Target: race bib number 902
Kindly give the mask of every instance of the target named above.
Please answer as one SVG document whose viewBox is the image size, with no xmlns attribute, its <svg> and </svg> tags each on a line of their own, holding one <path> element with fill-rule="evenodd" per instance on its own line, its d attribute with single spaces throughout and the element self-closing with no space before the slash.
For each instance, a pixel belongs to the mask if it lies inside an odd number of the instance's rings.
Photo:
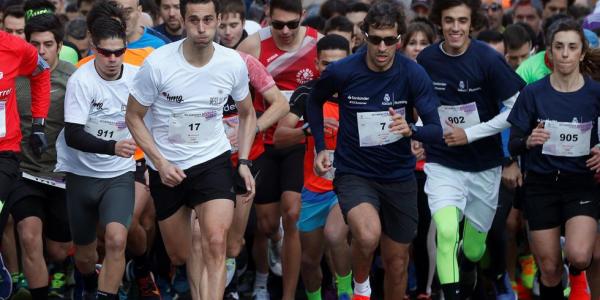
<svg viewBox="0 0 600 300">
<path fill-rule="evenodd" d="M 447 106 L 439 106 L 438 111 L 442 127 L 445 131 L 449 127 L 448 123 L 449 123 L 456 127 L 462 128 L 464 129 L 480 123 L 480 119 L 478 113 L 477 107 L 475 102 L 465 104 L 461 105 Z"/>
</svg>

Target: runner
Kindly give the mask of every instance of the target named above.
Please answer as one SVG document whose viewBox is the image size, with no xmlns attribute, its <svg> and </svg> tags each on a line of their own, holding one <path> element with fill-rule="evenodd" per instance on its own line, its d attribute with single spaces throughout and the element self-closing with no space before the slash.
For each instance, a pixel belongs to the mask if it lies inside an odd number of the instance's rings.
<svg viewBox="0 0 600 300">
<path fill-rule="evenodd" d="M 0 55 L 0 107 L 0 203 L 5 204 L 10 189 L 19 176 L 19 162 L 17 155 L 21 150 L 20 146 L 22 135 L 19 125 L 20 119 L 17 108 L 15 88 L 15 80 L 17 76 L 27 76 L 31 83 L 31 100 L 32 130 L 29 138 L 33 153 L 39 156 L 45 152 L 47 147 L 47 138 L 44 132 L 45 120 L 47 116 L 50 102 L 50 75 L 49 66 L 37 52 L 36 48 L 19 38 L 0 30 Z M 0 297 L 6 299 L 11 295 L 12 285 L 11 277 L 0 255 Z M 0 232 L 4 232 L 4 227 L 9 217 L 10 203 L 0 211 Z"/>
<path fill-rule="evenodd" d="M 476 282 L 476 264 L 485 252 L 486 238 L 496 211 L 501 174 L 501 166 L 503 158 L 502 147 L 499 133 L 510 126 L 506 119 L 524 82 L 510 69 L 503 56 L 482 42 L 469 39 L 470 28 L 477 27 L 482 18 L 478 1 L 461 0 L 435 1 L 430 18 L 443 29 L 444 41 L 432 45 L 421 52 L 416 59 L 430 75 L 442 105 L 438 110 L 444 131 L 444 145 L 426 145 L 427 161 L 424 168 L 427 177 L 425 191 L 428 195 L 430 209 L 437 228 L 437 269 L 445 299 L 449 300 L 470 297 Z M 462 216 L 466 218 L 461 242 L 459 238 L 459 223 Z M 502 104 L 508 109 L 500 113 Z M 457 260 L 457 254 L 460 258 L 460 269 Z"/>
<path fill-rule="evenodd" d="M 64 32 L 61 22 L 53 13 L 44 7 L 53 6 L 50 2 L 42 0 L 31 0 L 25 3 L 25 9 L 30 16 L 25 27 L 25 35 L 27 40 L 38 49 L 38 53 L 49 64 L 51 73 L 51 103 L 46 125 L 48 141 L 48 151 L 41 157 L 36 155 L 31 151 L 27 140 L 21 141 L 20 169 L 22 176 L 12 188 L 8 201 L 13 203 L 11 213 L 17 226 L 22 258 L 22 268 L 33 300 L 46 299 L 50 296 L 55 297 L 65 297 L 66 289 L 66 260 L 71 241 L 65 195 L 64 174 L 54 173 L 53 170 L 56 164 L 56 138 L 64 126 L 64 101 L 67 81 L 76 69 L 72 64 L 59 60 L 59 53 L 62 46 Z M 21 121 L 21 131 L 28 136 L 30 129 L 30 115 L 31 99 L 29 81 L 21 77 L 16 80 L 17 100 Z M 54 267 L 49 271 L 44 257 L 45 253 Z"/>
<path fill-rule="evenodd" d="M 254 196 L 254 180 L 249 168 L 252 164 L 248 157 L 256 125 L 256 117 L 249 94 L 247 68 L 238 53 L 212 42 L 219 22 L 219 2 L 207 0 L 181 1 L 181 11 L 187 36 L 184 40 L 172 43 L 155 51 L 147 58 L 138 75 L 131 91 L 127 117 L 129 127 L 148 159 L 150 178 L 150 190 L 154 201 L 162 237 L 171 262 L 176 266 L 183 265 L 189 259 L 192 240 L 191 229 L 191 207 L 197 213 L 201 239 L 200 247 L 194 247 L 191 254 L 198 258 L 201 272 L 189 276 L 199 276 L 199 282 L 206 280 L 207 288 L 199 290 L 203 299 L 216 299 L 223 296 L 225 279 L 226 235 L 231 225 L 234 212 L 233 174 L 230 159 L 230 144 L 227 139 L 222 121 L 223 108 L 229 95 L 235 100 L 239 115 L 238 149 L 239 157 L 238 172 L 244 183 L 247 197 Z M 145 125 L 144 117 L 149 109 L 151 114 L 152 122 L 149 130 Z M 205 91 L 198 95 L 197 90 Z"/>
<path fill-rule="evenodd" d="M 265 163 L 261 168 L 263 176 L 255 201 L 257 215 L 258 231 L 255 236 L 253 253 L 257 268 L 254 292 L 260 300 L 268 298 L 267 283 L 269 267 L 274 274 L 283 276 L 283 299 L 287 300 L 294 299 L 300 270 L 301 251 L 299 234 L 296 226 L 301 206 L 301 191 L 303 182 L 302 163 L 304 155 L 304 145 L 299 144 L 283 149 L 276 149 L 273 145 L 273 135 L 275 127 L 265 130 L 264 138 L 265 148 Z M 299 25 L 304 17 L 301 0 L 272 0 L 269 5 L 269 14 L 270 26 L 263 28 L 243 41 L 238 49 L 259 59 L 273 77 L 278 87 L 288 99 L 298 86 L 315 78 L 318 74 L 314 62 L 316 58 L 316 42 L 321 36 L 315 29 Z M 255 94 L 254 101 L 256 110 L 261 114 L 267 107 L 260 94 Z M 284 235 L 279 231 L 282 224 Z M 268 238 L 270 243 L 268 248 Z"/>
<path fill-rule="evenodd" d="M 283 147 L 296 144 L 306 138 L 307 144 L 304 159 L 304 186 L 302 190 L 302 205 L 298 225 L 301 240 L 302 252 L 302 259 L 301 272 L 308 300 L 320 300 L 322 276 L 320 264 L 325 252 L 329 252 L 333 263 L 333 273 L 336 279 L 337 292 L 338 298 L 350 300 L 352 296 L 350 257 L 350 249 L 348 243 L 348 228 L 344 221 L 332 183 L 334 169 L 323 176 L 317 175 L 314 170 L 315 148 L 315 141 L 310 135 L 308 127 L 300 128 L 295 127 L 299 120 L 304 119 L 307 123 L 306 106 L 309 95 L 317 80 L 313 80 L 297 88 L 292 96 L 290 113 L 278 123 L 278 127 L 274 134 L 275 145 Z M 323 72 L 328 65 L 345 57 L 350 54 L 350 42 L 340 35 L 331 34 L 321 39 L 317 44 L 317 67 L 319 72 Z M 327 149 L 332 155 L 335 148 L 339 118 L 338 99 L 332 98 L 324 104 L 323 112 L 327 127 L 326 142 Z"/>
<path fill-rule="evenodd" d="M 381 1 L 374 4 L 367 15 L 362 29 L 368 42 L 367 49 L 328 66 L 315 86 L 308 103 L 307 114 L 316 147 L 315 170 L 322 176 L 332 168 L 324 137 L 323 120 L 323 103 L 334 94 L 338 93 L 340 116 L 336 150 L 334 155 L 335 169 L 334 187 L 338 196 L 341 209 L 352 234 L 352 263 L 354 279 L 354 300 L 370 299 L 369 273 L 374 252 L 380 245 L 385 270 L 384 291 L 385 299 L 403 299 L 406 289 L 409 246 L 416 234 L 418 214 L 417 209 L 417 188 L 414 174 L 415 158 L 411 152 L 410 137 L 426 143 L 441 143 L 442 131 L 436 109 L 438 104 L 431 82 L 423 69 L 408 58 L 395 52 L 405 27 L 403 10 L 395 4 Z M 413 125 L 416 121 L 412 113 L 413 107 L 417 110 L 425 126 L 419 127 Z"/>
<path fill-rule="evenodd" d="M 66 193 L 69 222 L 73 241 L 76 246 L 75 263 L 78 270 L 82 275 L 84 286 L 83 295 L 84 299 L 116 299 L 125 265 L 125 251 L 127 236 L 134 204 L 134 162 L 131 158 L 135 149 L 135 144 L 124 121 L 128 90 L 138 67 L 122 63 L 126 43 L 125 28 L 121 22 L 112 18 L 99 18 L 90 26 L 94 51 L 98 54 L 92 63 L 85 65 L 76 71 L 68 81 L 65 99 L 65 128 L 58 137 L 56 172 L 66 172 Z M 99 276 L 96 272 L 97 252 L 97 225 L 103 233 L 105 254 Z"/>
<path fill-rule="evenodd" d="M 25 22 L 24 12 L 22 6 L 18 5 L 12 5 L 14 6 L 9 6 L 4 9 L 3 15 L 2 30 L 8 33 L 19 37 L 24 40 L 25 36 L 24 32 Z"/>
<path fill-rule="evenodd" d="M 160 25 L 154 27 L 155 30 L 162 34 L 166 37 L 172 42 L 182 39 L 184 34 L 183 30 L 182 19 L 180 12 L 180 0 L 160 0 L 157 4 L 159 5 L 160 15 L 164 23 Z"/>
<path fill-rule="evenodd" d="M 149 47 L 156 49 L 170 42 L 170 40 L 152 28 L 143 26 L 141 25 L 142 7 L 139 0 L 115 0 L 121 7 L 126 18 L 127 42 L 127 47 L 133 49 Z"/>
<path fill-rule="evenodd" d="M 597 122 L 600 112 L 600 85 L 596 82 L 598 71 L 596 66 L 600 60 L 599 53 L 590 50 L 581 28 L 577 21 L 563 20 L 552 26 L 547 44 L 547 50 L 554 66 L 551 74 L 524 89 L 508 119 L 513 126 L 511 130 L 510 149 L 512 155 L 524 155 L 526 174 L 524 181 L 525 205 L 529 229 L 531 248 L 539 264 L 540 272 L 540 299 L 558 299 L 563 297 L 563 287 L 561 283 L 563 264 L 560 241 L 561 226 L 565 226 L 565 244 L 564 251 L 572 274 L 579 274 L 590 266 L 597 232 L 598 192 L 593 173 L 600 171 L 600 152 L 598 148 L 589 148 L 598 143 Z M 581 293 L 577 299 L 585 299 Z M 590 297 L 588 292 L 585 298 Z"/>
<path fill-rule="evenodd" d="M 221 2 L 222 8 L 222 12 L 221 10 L 222 18 L 218 30 L 219 41 L 221 45 L 233 49 L 237 49 L 241 42 L 248 37 L 248 34 L 244 28 L 246 21 L 246 15 L 245 6 L 242 0 L 227 0 Z"/>
</svg>

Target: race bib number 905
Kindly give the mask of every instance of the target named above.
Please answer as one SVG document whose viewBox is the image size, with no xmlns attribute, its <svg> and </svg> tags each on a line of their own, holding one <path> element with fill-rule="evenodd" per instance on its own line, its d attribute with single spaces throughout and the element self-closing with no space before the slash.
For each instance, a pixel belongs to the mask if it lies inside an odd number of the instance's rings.
<svg viewBox="0 0 600 300">
<path fill-rule="evenodd" d="M 549 140 L 545 142 L 542 149 L 542 153 L 548 155 L 567 157 L 576 157 L 588 155 L 590 152 L 590 147 L 591 133 L 593 125 L 592 122 L 580 123 L 550 121 L 546 121 L 544 128 L 551 133 Z"/>
<path fill-rule="evenodd" d="M 392 117 L 388 111 L 380 111 L 378 112 L 363 112 L 357 113 L 357 121 L 360 147 L 365 147 L 385 145 L 395 142 L 401 139 L 402 135 L 390 132 L 389 126 L 392 122 Z M 395 111 L 403 116 L 405 116 L 405 108 L 400 108 Z"/>
</svg>

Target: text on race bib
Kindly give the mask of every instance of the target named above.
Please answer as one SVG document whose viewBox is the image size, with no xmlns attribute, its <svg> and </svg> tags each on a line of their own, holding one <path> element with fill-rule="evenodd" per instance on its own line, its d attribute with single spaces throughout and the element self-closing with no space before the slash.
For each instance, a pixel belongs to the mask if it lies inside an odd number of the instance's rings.
<svg viewBox="0 0 600 300">
<path fill-rule="evenodd" d="M 207 123 L 205 118 L 202 113 L 175 113 L 170 116 L 169 122 L 168 135 L 169 141 L 174 144 L 195 144 L 200 142 L 200 137 L 202 136 L 202 132 L 205 132 L 204 128 Z"/>
<path fill-rule="evenodd" d="M 464 129 L 480 123 L 477 107 L 475 102 L 465 104 L 461 105 L 447 106 L 441 106 L 438 108 L 438 112 L 443 130 L 446 131 L 449 127 L 448 123 L 452 124 L 453 126 L 462 128 Z"/>
<path fill-rule="evenodd" d="M 6 135 L 6 102 L 4 101 L 0 101 L 0 137 L 5 137 Z"/>
<path fill-rule="evenodd" d="M 590 152 L 590 144 L 592 128 L 592 122 L 581 123 L 549 121 L 545 121 L 544 126 L 545 129 L 550 132 L 550 138 L 543 144 L 542 153 L 548 155 L 566 157 L 576 157 L 588 155 Z"/>
<path fill-rule="evenodd" d="M 390 128 L 389 127 L 392 122 L 392 117 L 388 111 L 380 111 L 378 112 L 361 112 L 357 113 L 357 122 L 359 134 L 359 143 L 360 147 L 380 146 L 395 142 L 401 139 L 402 135 L 390 132 Z M 397 109 L 395 111 L 405 117 L 405 107 Z"/>
<path fill-rule="evenodd" d="M 119 121 L 103 119 L 95 118 L 90 118 L 86 123 L 84 130 L 88 133 L 100 139 L 107 141 L 112 140 L 119 141 L 128 138 L 129 132 L 125 120 L 119 120 Z"/>
<path fill-rule="evenodd" d="M 231 117 L 225 118 L 223 119 L 223 123 L 225 131 L 225 133 L 230 142 L 231 146 L 231 153 L 238 153 L 238 148 L 236 144 L 235 146 L 232 140 L 235 137 L 237 139 L 238 130 L 239 126 L 239 117 L 237 116 L 233 116 Z M 237 145 L 237 141 L 236 142 Z"/>
<path fill-rule="evenodd" d="M 319 176 L 318 173 L 317 175 L 314 169 L 313 170 L 317 176 L 321 177 L 328 180 L 333 180 L 335 176 L 335 167 L 333 167 L 334 160 L 334 156 L 335 150 L 329 150 L 327 149 L 323 151 L 326 151 L 329 158 L 329 160 L 332 166 L 323 176 Z M 314 149 L 315 153 L 315 160 L 317 156 L 316 149 Z"/>
</svg>

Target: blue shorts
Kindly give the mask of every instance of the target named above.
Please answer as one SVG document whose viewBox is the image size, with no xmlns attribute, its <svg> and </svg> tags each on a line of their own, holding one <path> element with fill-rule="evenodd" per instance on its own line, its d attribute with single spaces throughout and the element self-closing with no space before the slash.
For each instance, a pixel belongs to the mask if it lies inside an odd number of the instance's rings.
<svg viewBox="0 0 600 300">
<path fill-rule="evenodd" d="M 334 206 L 338 203 L 337 195 L 332 191 L 321 193 L 316 193 L 303 188 L 301 194 L 302 201 L 300 215 L 297 224 L 298 230 L 301 232 L 309 232 L 325 226 L 329 213 Z"/>
</svg>

